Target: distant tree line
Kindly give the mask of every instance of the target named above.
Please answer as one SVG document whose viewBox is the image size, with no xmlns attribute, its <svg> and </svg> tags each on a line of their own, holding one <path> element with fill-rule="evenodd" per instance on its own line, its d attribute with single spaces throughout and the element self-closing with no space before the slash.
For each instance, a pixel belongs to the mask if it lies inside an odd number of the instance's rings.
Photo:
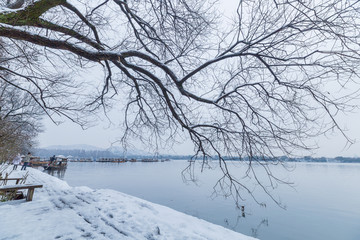
<svg viewBox="0 0 360 240">
<path fill-rule="evenodd" d="M 277 161 L 284 162 L 317 162 L 321 163 L 330 162 L 351 163 L 360 163 L 360 157 L 346 157 L 338 156 L 334 158 L 320 157 L 315 157 L 307 156 L 295 158 L 284 156 L 280 156 L 282 157 L 255 157 L 258 161 L 275 162 L 279 162 Z M 228 158 L 224 158 L 229 161 L 234 160 L 244 160 L 248 161 L 248 159 L 243 159 L 226 157 Z"/>
<path fill-rule="evenodd" d="M 58 155 L 71 156 L 76 159 L 83 158 L 89 158 L 95 160 L 101 158 L 117 158 L 121 157 L 132 158 L 153 158 L 160 159 L 183 160 L 189 160 L 193 157 L 190 155 L 156 155 L 158 156 L 150 155 L 137 155 L 131 154 L 125 155 L 120 152 L 114 152 L 107 150 L 92 150 L 74 149 L 70 150 L 58 149 L 43 149 L 39 148 L 34 150 L 34 154 L 42 158 L 48 158 L 53 155 Z M 293 158 L 285 156 L 274 158 L 258 157 L 258 161 L 277 162 L 277 161 L 286 162 L 330 162 L 353 163 L 360 163 L 360 157 L 346 157 L 338 156 L 334 158 L 319 157 L 315 157 L 307 156 L 299 158 Z M 235 158 L 227 156 L 223 158 L 227 161 L 248 161 L 248 159 Z M 213 157 L 207 160 L 218 160 L 216 155 Z"/>
<path fill-rule="evenodd" d="M 125 158 L 149 158 L 164 159 L 168 158 L 175 159 L 189 159 L 192 157 L 189 155 L 185 156 L 163 155 L 156 155 L 158 156 L 153 155 L 125 154 L 119 151 L 115 152 L 116 151 L 104 150 L 95 150 L 73 149 L 69 150 L 63 149 L 44 149 L 38 148 L 34 150 L 34 155 L 38 156 L 42 158 L 48 158 L 53 155 L 58 155 L 71 156 L 76 159 L 83 158 L 89 158 L 94 160 L 100 158 L 117 158 L 121 157 Z"/>
</svg>

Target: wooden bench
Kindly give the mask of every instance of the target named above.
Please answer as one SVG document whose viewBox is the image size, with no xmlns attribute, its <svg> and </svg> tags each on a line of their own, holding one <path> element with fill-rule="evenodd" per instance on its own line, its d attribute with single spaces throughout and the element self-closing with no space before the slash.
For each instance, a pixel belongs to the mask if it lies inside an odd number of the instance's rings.
<svg viewBox="0 0 360 240">
<path fill-rule="evenodd" d="M 0 192 L 4 192 L 15 191 L 24 189 L 28 189 L 27 195 L 26 197 L 26 201 L 32 201 L 33 196 L 35 187 L 36 188 L 41 188 L 44 186 L 42 185 L 28 184 L 25 184 L 21 185 L 13 185 L 1 186 L 0 188 Z"/>
<path fill-rule="evenodd" d="M 20 181 L 23 180 L 22 176 L 21 178 L 0 178 L 0 181 L 4 181 L 6 185 L 6 183 L 7 181 L 12 180 L 16 180 L 16 184 L 19 184 Z"/>
</svg>

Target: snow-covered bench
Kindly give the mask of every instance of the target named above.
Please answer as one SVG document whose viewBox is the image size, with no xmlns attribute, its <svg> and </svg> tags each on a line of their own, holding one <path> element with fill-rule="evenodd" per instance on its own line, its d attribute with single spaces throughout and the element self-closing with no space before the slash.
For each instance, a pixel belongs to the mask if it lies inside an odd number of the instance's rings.
<svg viewBox="0 0 360 240">
<path fill-rule="evenodd" d="M 20 190 L 24 189 L 28 189 L 27 195 L 26 197 L 26 201 L 32 201 L 33 196 L 35 187 L 36 188 L 42 188 L 43 186 L 44 185 L 28 184 L 22 184 L 18 185 L 13 185 L 1 186 L 0 188 L 0 192 L 8 192 Z"/>
</svg>

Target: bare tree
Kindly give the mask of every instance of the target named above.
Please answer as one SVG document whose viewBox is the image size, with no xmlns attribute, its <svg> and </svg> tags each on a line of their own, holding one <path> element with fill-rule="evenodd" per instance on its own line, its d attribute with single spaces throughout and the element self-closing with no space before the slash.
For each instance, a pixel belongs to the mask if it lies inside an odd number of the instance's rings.
<svg viewBox="0 0 360 240">
<path fill-rule="evenodd" d="M 252 193 L 251 188 L 233 176 L 223 156 L 239 159 L 247 163 L 244 173 L 256 181 L 267 192 L 282 180 L 273 176 L 267 160 L 283 155 L 291 155 L 298 149 L 309 149 L 305 140 L 333 129 L 341 130 L 336 121 L 337 112 L 345 110 L 354 94 L 339 94 L 339 90 L 358 80 L 360 4 L 356 1 L 338 0 L 271 0 L 240 0 L 231 22 L 217 11 L 217 3 L 212 1 L 175 0 L 160 0 L 129 1 L 125 0 L 70 1 L 64 0 L 28 0 L 24 1 L 8 1 L 8 5 L 3 7 L 0 14 L 0 34 L 9 64 L 0 70 L 19 79 L 8 83 L 24 91 L 29 92 L 48 115 L 61 114 L 81 124 L 87 123 L 84 118 L 90 112 L 101 110 L 107 112 L 111 107 L 126 99 L 123 142 L 130 137 L 136 137 L 148 143 L 171 142 L 182 136 L 190 138 L 194 144 L 195 156 L 204 160 L 216 156 L 225 175 L 216 186 L 239 199 L 243 190 Z M 77 77 L 97 65 L 103 72 L 103 78 Z M 266 181 L 257 177 L 262 173 L 255 173 L 254 163 L 261 166 L 267 177 Z"/>
<path fill-rule="evenodd" d="M 27 95 L 10 85 L 9 84 L 0 82 L 0 162 L 8 161 L 18 153 L 23 153 L 30 150 L 33 147 L 35 138 L 41 130 L 41 116 L 44 114 L 40 107 L 34 102 L 30 95 Z"/>
<path fill-rule="evenodd" d="M 12 159 L 17 153 L 23 153 L 29 151 L 34 145 L 36 136 L 41 130 L 41 117 L 43 113 L 40 106 L 34 100 L 31 96 L 31 94 L 20 87 L 13 84 L 16 78 L 5 71 L 1 71 L 0 82 L 0 162 L 5 162 Z M 0 69 L 2 70 L 4 66 L 8 65 L 9 60 L 3 50 L 4 43 L 0 42 L 0 57 L 1 64 Z"/>
</svg>

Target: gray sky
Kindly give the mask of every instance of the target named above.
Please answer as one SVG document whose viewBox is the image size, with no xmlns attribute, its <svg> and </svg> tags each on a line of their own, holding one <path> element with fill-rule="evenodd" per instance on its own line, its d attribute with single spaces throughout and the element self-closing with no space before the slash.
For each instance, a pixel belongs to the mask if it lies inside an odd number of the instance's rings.
<svg viewBox="0 0 360 240">
<path fill-rule="evenodd" d="M 44 119 L 44 132 L 40 133 L 38 139 L 39 147 L 45 147 L 53 145 L 69 145 L 86 144 L 95 146 L 103 148 L 108 148 L 121 137 L 123 133 L 121 129 L 115 127 L 111 127 L 104 121 L 99 123 L 98 125 L 85 130 L 84 130 L 78 125 L 69 121 L 64 122 L 58 126 L 48 119 Z M 167 148 L 159 149 L 159 153 L 168 154 L 176 154 L 181 155 L 192 154 L 192 145 L 189 141 L 182 144 L 175 144 L 172 149 Z M 143 150 L 151 153 L 155 150 L 146 149 L 140 142 L 136 143 L 133 143 L 134 147 L 139 150 Z M 117 142 L 115 145 L 119 145 Z"/>
<path fill-rule="evenodd" d="M 107 148 L 120 137 L 122 133 L 121 130 L 109 126 L 103 122 L 97 126 L 84 130 L 79 126 L 71 122 L 66 122 L 58 126 L 57 126 L 48 119 L 44 120 L 45 131 L 39 135 L 38 139 L 40 148 L 53 145 L 63 145 L 86 144 L 93 145 L 98 147 Z M 330 134 L 313 139 L 319 145 L 319 149 L 314 150 L 314 156 L 323 156 L 327 157 L 346 156 L 351 157 L 360 156 L 360 113 L 355 114 L 349 114 L 339 120 L 340 126 L 341 126 L 348 130 L 346 132 L 350 138 L 357 141 L 353 145 L 346 147 L 346 140 L 341 134 Z M 191 144 L 189 142 L 182 144 L 176 144 L 173 148 L 173 150 L 165 149 L 159 152 L 174 154 L 192 154 L 192 149 Z M 135 144 L 137 149 L 141 149 L 144 147 L 139 144 Z M 306 155 L 311 155 L 308 153 L 303 153 Z"/>
</svg>

